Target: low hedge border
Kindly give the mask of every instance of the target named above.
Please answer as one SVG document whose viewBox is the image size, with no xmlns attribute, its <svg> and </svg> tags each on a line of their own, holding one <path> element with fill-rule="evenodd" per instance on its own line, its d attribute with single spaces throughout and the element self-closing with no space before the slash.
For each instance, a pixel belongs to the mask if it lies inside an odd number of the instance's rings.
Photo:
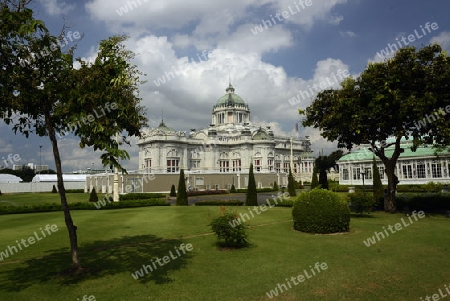
<svg viewBox="0 0 450 301">
<path fill-rule="evenodd" d="M 129 193 L 127 194 L 123 194 L 119 195 L 119 199 L 120 201 L 137 200 L 158 199 L 156 198 L 165 198 L 165 194 L 159 193 Z"/>
<path fill-rule="evenodd" d="M 440 213 L 445 213 L 450 210 L 450 194 L 446 193 L 426 193 L 422 194 L 417 194 L 413 195 L 405 194 L 398 194 L 396 197 L 396 203 L 398 211 L 420 211 Z"/>
<path fill-rule="evenodd" d="M 188 197 L 191 196 L 211 195 L 222 194 L 228 194 L 228 191 L 224 190 L 204 190 L 200 191 L 188 191 L 187 193 Z"/>
<path fill-rule="evenodd" d="M 152 199 L 148 200 L 131 200 L 124 202 L 111 202 L 105 201 L 102 203 L 97 203 L 102 205 L 98 208 L 92 203 L 84 202 L 69 203 L 70 210 L 103 210 L 114 209 L 131 208 L 138 207 L 161 206 L 170 206 L 170 203 L 163 200 L 157 199 Z M 55 203 L 47 204 L 28 206 L 0 206 L 0 215 L 10 214 L 33 213 L 45 212 L 62 211 L 61 204 Z"/>
</svg>

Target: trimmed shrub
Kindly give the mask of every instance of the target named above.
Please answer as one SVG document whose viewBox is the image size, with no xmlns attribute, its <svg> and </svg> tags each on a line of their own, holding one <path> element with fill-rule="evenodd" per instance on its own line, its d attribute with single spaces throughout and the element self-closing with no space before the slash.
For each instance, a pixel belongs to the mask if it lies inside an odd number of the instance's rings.
<svg viewBox="0 0 450 301">
<path fill-rule="evenodd" d="M 273 191 L 278 191 L 279 189 L 278 185 L 276 181 L 274 181 L 273 186 Z"/>
<path fill-rule="evenodd" d="M 0 191 L 0 197 L 2 194 L 1 189 Z"/>
<path fill-rule="evenodd" d="M 314 189 L 310 191 L 300 194 L 293 206 L 292 212 L 294 223 L 294 229 L 304 232 L 311 233 L 319 233 L 324 234 L 328 233 L 345 232 L 349 232 L 350 216 L 350 211 L 346 201 L 337 194 L 328 190 L 320 189 Z"/>
<path fill-rule="evenodd" d="M 362 215 L 365 212 L 369 214 L 372 210 L 372 206 L 374 206 L 374 200 L 373 196 L 368 194 L 364 195 L 363 193 L 357 192 L 358 193 L 354 193 L 348 194 L 349 200 L 349 207 L 351 212 L 357 213 Z"/>
<path fill-rule="evenodd" d="M 204 190 L 200 191 L 188 191 L 187 194 L 188 196 L 192 196 L 209 195 L 223 194 L 227 194 L 229 193 L 225 190 Z"/>
<path fill-rule="evenodd" d="M 212 230 L 217 236 L 219 240 L 218 244 L 223 247 L 234 248 L 244 247 L 248 245 L 246 230 L 246 223 L 240 221 L 236 222 L 239 216 L 236 212 L 232 212 L 226 211 L 225 207 L 222 207 L 218 217 L 212 220 L 209 226 L 211 226 Z M 223 239 L 225 241 L 219 241 Z"/>
<path fill-rule="evenodd" d="M 319 187 L 319 182 L 317 174 L 317 169 L 315 166 L 313 169 L 313 172 L 311 184 L 311 190 L 315 188 Z"/>
<path fill-rule="evenodd" d="M 175 185 L 172 185 L 171 188 L 169 196 L 172 197 L 176 197 L 176 192 Z"/>
<path fill-rule="evenodd" d="M 51 193 L 57 193 L 58 192 L 55 185 L 53 185 Z"/>
<path fill-rule="evenodd" d="M 84 193 L 84 189 L 68 189 L 64 191 L 67 193 Z"/>
<path fill-rule="evenodd" d="M 253 165 L 251 162 L 250 166 L 249 175 L 248 185 L 248 189 L 246 194 L 245 205 L 248 206 L 256 206 L 258 205 L 257 196 L 257 192 L 255 179 L 253 169 Z"/>
<path fill-rule="evenodd" d="M 182 169 L 180 169 L 179 183 L 178 186 L 176 200 L 176 205 L 181 206 L 187 206 L 188 204 L 188 195 L 187 193 L 185 179 L 184 174 L 184 170 Z"/>
<path fill-rule="evenodd" d="M 243 201 L 237 200 L 208 200 L 204 201 L 199 201 L 195 203 L 195 206 L 241 206 L 245 203 Z"/>
<path fill-rule="evenodd" d="M 285 201 L 277 203 L 276 205 L 275 203 L 275 207 L 292 207 L 294 203 L 294 201 L 290 200 L 285 200 Z"/>
<path fill-rule="evenodd" d="M 98 197 L 94 186 L 90 194 L 89 201 L 90 202 L 96 202 L 98 201 Z"/>
<path fill-rule="evenodd" d="M 236 189 L 233 183 L 230 189 L 230 193 L 236 193 Z"/>
<path fill-rule="evenodd" d="M 129 194 L 125 194 L 119 195 L 119 201 L 132 200 L 143 200 L 159 198 L 164 198 L 165 196 L 164 194 L 158 193 L 127 193 Z"/>
<path fill-rule="evenodd" d="M 427 193 L 423 194 L 403 195 L 396 195 L 396 201 L 397 207 L 399 211 L 423 211 L 428 212 L 443 213 L 450 210 L 450 194 L 442 193 Z"/>
</svg>

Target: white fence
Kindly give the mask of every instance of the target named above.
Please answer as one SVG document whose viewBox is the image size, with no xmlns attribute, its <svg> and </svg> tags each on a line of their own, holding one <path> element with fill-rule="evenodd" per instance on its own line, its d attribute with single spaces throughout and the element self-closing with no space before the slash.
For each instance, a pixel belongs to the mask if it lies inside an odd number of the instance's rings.
<svg viewBox="0 0 450 301">
<path fill-rule="evenodd" d="M 3 193 L 13 193 L 34 192 L 51 192 L 54 184 L 57 188 L 57 182 L 31 182 L 27 183 L 0 183 L 0 191 Z M 65 182 L 64 185 L 65 189 L 82 189 L 86 191 L 86 182 Z"/>
</svg>

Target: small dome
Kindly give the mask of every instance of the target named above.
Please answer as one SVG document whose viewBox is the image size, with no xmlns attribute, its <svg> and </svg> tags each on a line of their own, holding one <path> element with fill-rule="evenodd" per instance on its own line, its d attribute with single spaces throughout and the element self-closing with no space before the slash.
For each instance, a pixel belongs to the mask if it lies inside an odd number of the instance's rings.
<svg viewBox="0 0 450 301">
<path fill-rule="evenodd" d="M 245 103 L 243 99 L 239 96 L 236 94 L 234 94 L 235 89 L 232 87 L 231 82 L 226 90 L 227 93 L 218 100 L 216 105 L 231 105 L 238 104 L 245 105 Z"/>
<path fill-rule="evenodd" d="M 157 129 L 158 130 L 160 130 L 166 132 L 175 132 L 175 130 L 171 128 L 166 126 L 163 120 L 162 120 Z"/>
</svg>

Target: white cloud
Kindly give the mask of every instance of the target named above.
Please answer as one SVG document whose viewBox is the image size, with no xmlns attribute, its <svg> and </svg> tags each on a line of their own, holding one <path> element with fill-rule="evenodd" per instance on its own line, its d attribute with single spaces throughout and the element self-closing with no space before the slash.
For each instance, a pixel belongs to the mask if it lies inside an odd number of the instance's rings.
<svg viewBox="0 0 450 301">
<path fill-rule="evenodd" d="M 349 37 L 351 38 L 356 37 L 356 33 L 355 33 L 351 31 L 340 31 L 340 35 L 343 37 Z"/>
<path fill-rule="evenodd" d="M 53 0 L 41 0 L 48 14 L 53 16 L 56 15 L 67 14 L 67 13 L 75 8 L 75 5 L 71 4 L 69 4 L 63 1 Z"/>
<path fill-rule="evenodd" d="M 438 36 L 434 37 L 430 40 L 430 43 L 438 43 L 443 49 L 450 50 L 450 31 L 444 31 L 446 32 L 441 32 Z"/>
<path fill-rule="evenodd" d="M 343 19 L 344 21 L 344 17 L 341 15 L 337 15 L 339 16 L 332 16 L 330 17 L 328 22 L 331 24 L 336 25 L 338 25 Z"/>
</svg>

